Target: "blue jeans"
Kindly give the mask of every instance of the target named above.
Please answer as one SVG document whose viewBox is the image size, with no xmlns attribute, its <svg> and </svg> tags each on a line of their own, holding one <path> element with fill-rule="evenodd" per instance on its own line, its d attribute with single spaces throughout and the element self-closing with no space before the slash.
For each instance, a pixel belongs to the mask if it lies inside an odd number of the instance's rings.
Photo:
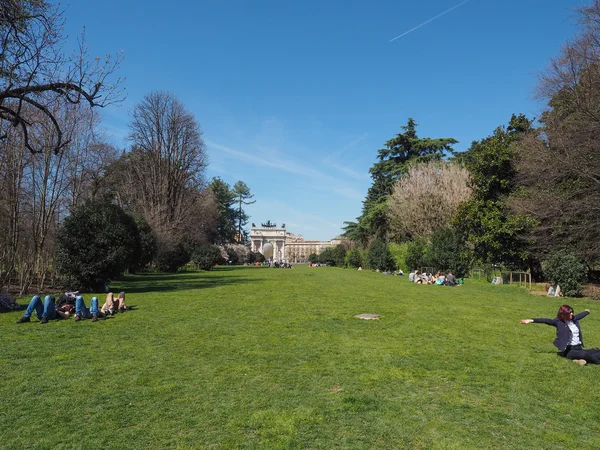
<svg viewBox="0 0 600 450">
<path fill-rule="evenodd" d="M 92 315 L 98 315 L 98 301 L 97 297 L 92 297 L 90 304 L 90 308 L 86 307 L 84 300 L 82 296 L 76 296 L 76 303 L 75 308 L 76 306 L 75 314 L 80 314 L 84 317 L 88 318 Z"/>
<path fill-rule="evenodd" d="M 38 319 L 45 318 L 51 320 L 56 318 L 56 311 L 55 307 L 54 298 L 49 295 L 47 295 L 42 303 L 41 296 L 34 296 L 31 300 L 24 314 L 24 317 L 30 318 L 35 309 Z"/>
</svg>

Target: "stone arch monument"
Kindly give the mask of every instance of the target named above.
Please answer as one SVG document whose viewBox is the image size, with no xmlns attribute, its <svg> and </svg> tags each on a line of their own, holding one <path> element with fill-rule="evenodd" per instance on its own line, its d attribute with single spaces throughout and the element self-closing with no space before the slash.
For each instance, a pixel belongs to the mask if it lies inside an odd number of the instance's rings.
<svg viewBox="0 0 600 450">
<path fill-rule="evenodd" d="M 330 241 L 322 241 L 306 240 L 300 235 L 295 235 L 286 231 L 285 223 L 279 228 L 275 223 L 267 222 L 258 227 L 253 222 L 250 236 L 251 250 L 265 255 L 265 247 L 268 243 L 273 249 L 273 253 L 272 257 L 274 261 L 284 261 L 292 263 L 306 263 L 310 254 L 319 254 L 328 247 L 334 246 L 342 242 L 342 238 L 336 238 Z M 270 251 L 266 253 L 270 255 Z"/>
<path fill-rule="evenodd" d="M 286 235 L 285 224 L 281 227 L 279 227 L 274 223 L 267 221 L 267 223 L 263 223 L 261 227 L 257 227 L 253 223 L 250 235 L 251 246 L 252 252 L 258 252 L 264 255 L 264 248 L 266 244 L 270 244 L 273 248 L 273 260 L 277 261 L 286 259 Z"/>
</svg>

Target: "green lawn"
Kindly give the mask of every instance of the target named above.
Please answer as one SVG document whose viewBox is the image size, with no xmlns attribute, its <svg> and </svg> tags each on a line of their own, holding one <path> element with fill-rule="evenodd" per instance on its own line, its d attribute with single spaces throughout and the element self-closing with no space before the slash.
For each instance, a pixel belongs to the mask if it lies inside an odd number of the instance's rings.
<svg viewBox="0 0 600 450">
<path fill-rule="evenodd" d="M 98 322 L 51 321 L 14 325 L 21 313 L 0 314 L 2 349 L 0 356 L 0 448 L 154 449 L 159 448 L 296 448 L 300 449 L 365 448 L 417 449 L 434 448 L 600 448 L 600 366 L 580 366 L 557 356 L 552 345 L 554 329 L 544 325 L 519 325 L 519 319 L 537 316 L 554 317 L 562 300 L 530 295 L 520 288 L 472 282 L 457 288 L 408 284 L 407 277 L 385 276 L 374 272 L 300 266 L 291 270 L 245 267 L 224 267 L 211 272 L 132 276 L 114 286 L 128 291 L 128 303 L 139 309 Z M 600 347 L 600 305 L 583 299 L 568 299 L 577 312 L 589 307 L 593 313 L 581 322 L 586 345 Z M 363 321 L 352 317 L 363 312 L 382 314 L 379 321 Z"/>
</svg>

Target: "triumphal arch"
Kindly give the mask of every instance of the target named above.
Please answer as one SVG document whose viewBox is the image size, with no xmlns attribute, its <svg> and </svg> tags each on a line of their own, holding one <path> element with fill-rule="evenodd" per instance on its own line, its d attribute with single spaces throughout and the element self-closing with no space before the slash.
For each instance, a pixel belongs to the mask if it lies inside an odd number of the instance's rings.
<svg viewBox="0 0 600 450">
<path fill-rule="evenodd" d="M 267 222 L 258 227 L 253 222 L 250 236 L 251 248 L 253 252 L 258 252 L 264 255 L 268 259 L 275 261 L 283 261 L 293 263 L 300 263 L 307 262 L 310 254 L 319 254 L 327 248 L 338 243 L 333 241 L 307 241 L 300 235 L 295 235 L 286 231 L 285 223 L 279 228 L 275 223 Z"/>
<path fill-rule="evenodd" d="M 261 227 L 256 227 L 253 222 L 250 235 L 251 247 L 252 251 L 263 254 L 267 258 L 272 257 L 274 261 L 285 260 L 286 258 L 285 249 L 286 245 L 286 236 L 285 223 L 282 227 L 278 227 L 275 223 L 268 222 L 261 224 Z M 272 248 L 272 255 L 270 254 Z"/>
</svg>

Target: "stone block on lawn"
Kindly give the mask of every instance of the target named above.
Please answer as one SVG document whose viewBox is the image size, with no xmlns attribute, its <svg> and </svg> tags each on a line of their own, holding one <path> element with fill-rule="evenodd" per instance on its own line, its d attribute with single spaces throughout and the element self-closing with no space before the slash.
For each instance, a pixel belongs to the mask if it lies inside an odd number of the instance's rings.
<svg viewBox="0 0 600 450">
<path fill-rule="evenodd" d="M 355 315 L 354 317 L 359 319 L 368 320 L 377 320 L 381 317 L 380 316 L 379 314 L 375 314 L 363 313 L 364 314 Z"/>
</svg>

